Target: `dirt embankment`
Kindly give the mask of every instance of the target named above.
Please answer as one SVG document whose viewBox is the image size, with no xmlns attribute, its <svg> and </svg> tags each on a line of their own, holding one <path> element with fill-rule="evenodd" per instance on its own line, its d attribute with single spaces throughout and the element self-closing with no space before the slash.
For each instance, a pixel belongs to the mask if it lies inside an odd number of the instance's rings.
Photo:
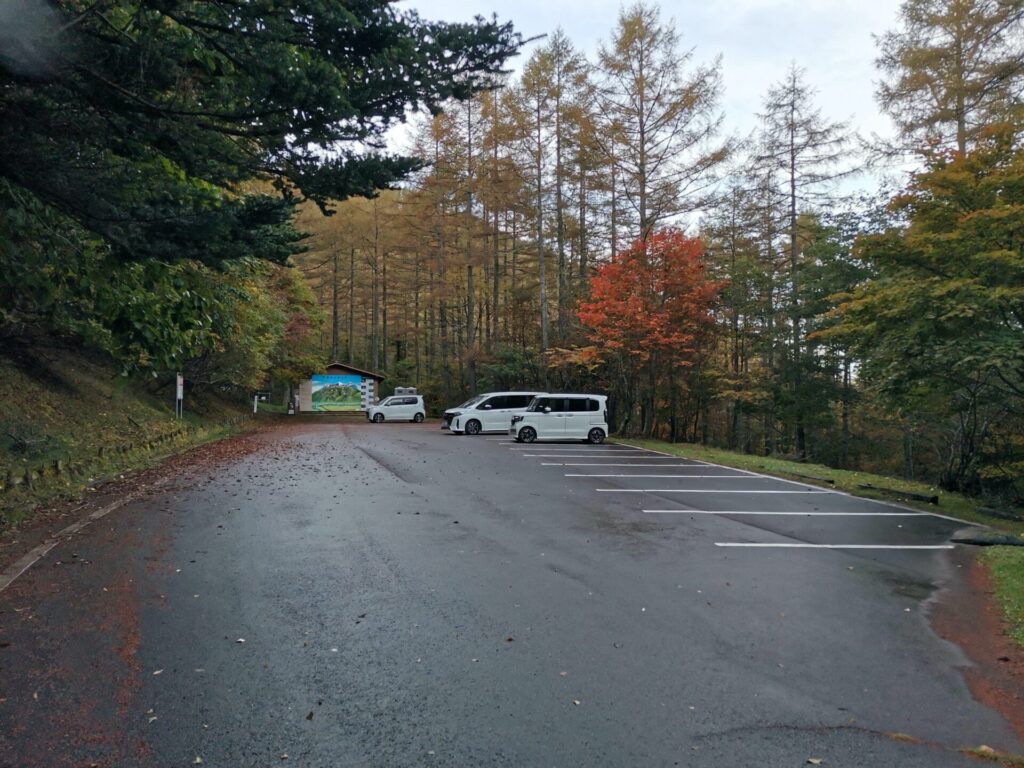
<svg viewBox="0 0 1024 768">
<path fill-rule="evenodd" d="M 238 428 L 247 415 L 246 405 L 209 394 L 194 396 L 186 390 L 185 418 L 174 419 L 174 388 L 118 375 L 118 371 L 104 360 L 71 350 L 42 350 L 30 352 L 23 351 L 14 356 L 0 355 L 0 533 L 57 503 L 77 498 L 91 484 L 151 465 L 157 460 Z"/>
<path fill-rule="evenodd" d="M 969 689 L 976 699 L 1002 714 L 1011 725 L 1020 739 L 1024 742 L 1024 650 L 1009 637 L 1002 610 L 994 598 L 994 589 L 986 568 L 976 558 L 976 550 L 961 547 L 954 555 L 954 562 L 965 571 L 965 578 L 941 596 L 932 614 L 932 625 L 941 637 L 958 645 L 974 665 L 963 671 Z"/>
</svg>

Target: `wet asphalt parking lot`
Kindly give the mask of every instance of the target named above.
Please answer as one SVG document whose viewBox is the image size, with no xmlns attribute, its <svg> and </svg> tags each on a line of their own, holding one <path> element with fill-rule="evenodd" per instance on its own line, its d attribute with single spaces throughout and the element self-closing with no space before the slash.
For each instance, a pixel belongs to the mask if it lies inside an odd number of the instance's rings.
<svg viewBox="0 0 1024 768">
<path fill-rule="evenodd" d="M 958 578 L 950 538 L 964 523 L 813 487 L 613 444 L 514 443 L 502 435 L 452 436 L 435 425 L 307 424 L 264 433 L 257 451 L 170 481 L 159 493 L 126 505 L 59 545 L 0 595 L 0 766 L 723 766 L 975 766 L 957 749 L 981 745 L 1020 752 L 1020 745 L 1004 719 L 972 698 L 960 673 L 967 660 L 929 628 L 928 609 L 941 587 Z"/>
</svg>

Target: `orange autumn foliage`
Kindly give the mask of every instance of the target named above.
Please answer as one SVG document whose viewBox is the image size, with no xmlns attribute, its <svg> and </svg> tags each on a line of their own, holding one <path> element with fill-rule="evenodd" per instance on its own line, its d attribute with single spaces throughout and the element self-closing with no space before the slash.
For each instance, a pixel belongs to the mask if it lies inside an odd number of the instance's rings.
<svg viewBox="0 0 1024 768">
<path fill-rule="evenodd" d="M 599 269 L 590 282 L 591 301 L 581 303 L 577 314 L 602 358 L 614 350 L 629 355 L 638 366 L 645 364 L 655 355 L 661 363 L 678 366 L 689 366 L 695 362 L 714 324 L 712 309 L 725 282 L 707 280 L 701 242 L 674 228 L 655 232 L 645 243 L 638 241 Z"/>
</svg>

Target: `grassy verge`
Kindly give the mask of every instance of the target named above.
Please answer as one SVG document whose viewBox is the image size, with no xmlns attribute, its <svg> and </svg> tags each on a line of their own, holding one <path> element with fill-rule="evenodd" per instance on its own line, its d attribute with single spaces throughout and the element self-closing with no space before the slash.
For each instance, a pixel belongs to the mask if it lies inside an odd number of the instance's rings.
<svg viewBox="0 0 1024 768">
<path fill-rule="evenodd" d="M 258 402 L 258 413 L 287 414 L 287 407 L 284 405 L 266 402 Z"/>
<path fill-rule="evenodd" d="M 639 446 L 690 459 L 710 462 L 740 469 L 758 472 L 838 490 L 862 497 L 891 502 L 896 499 L 876 489 L 883 488 L 938 497 L 938 506 L 910 499 L 898 501 L 904 505 L 935 512 L 969 522 L 979 523 L 1016 535 L 1024 535 L 1024 522 L 995 518 L 979 511 L 982 502 L 957 494 L 949 493 L 925 484 L 862 472 L 836 469 L 822 465 L 796 462 L 779 458 L 750 455 L 691 444 L 675 444 L 651 440 L 617 439 L 622 443 Z M 873 485 L 875 489 L 866 488 L 862 485 Z"/>
<path fill-rule="evenodd" d="M 986 548 L 981 555 L 981 560 L 988 568 L 994 584 L 996 600 L 1003 608 L 1009 627 L 1010 635 L 1018 645 L 1024 646 L 1024 548 L 1016 547 L 997 547 Z"/>
<path fill-rule="evenodd" d="M 150 465 L 168 455 L 232 434 L 241 428 L 252 408 L 211 395 L 186 398 L 184 419 L 177 420 L 173 413 L 173 392 L 152 391 L 146 382 L 123 378 L 101 360 L 71 351 L 59 350 L 16 360 L 0 358 L 0 525 L 25 520 L 40 505 L 79 496 L 87 485 Z"/>
</svg>

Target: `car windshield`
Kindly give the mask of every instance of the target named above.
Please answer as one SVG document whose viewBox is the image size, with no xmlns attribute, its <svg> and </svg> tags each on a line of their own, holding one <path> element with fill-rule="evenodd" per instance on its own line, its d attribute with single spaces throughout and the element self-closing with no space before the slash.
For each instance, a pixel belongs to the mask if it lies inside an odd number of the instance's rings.
<svg viewBox="0 0 1024 768">
<path fill-rule="evenodd" d="M 385 399 L 378 405 L 382 406 L 386 406 L 392 404 L 392 399 L 394 399 L 390 397 Z"/>
<path fill-rule="evenodd" d="M 530 402 L 526 409 L 529 412 L 535 412 L 539 410 L 538 405 L 541 401 L 541 398 L 535 396 Z"/>
<path fill-rule="evenodd" d="M 478 395 L 471 398 L 458 406 L 456 408 L 468 408 L 482 401 L 484 396 Z"/>
</svg>

